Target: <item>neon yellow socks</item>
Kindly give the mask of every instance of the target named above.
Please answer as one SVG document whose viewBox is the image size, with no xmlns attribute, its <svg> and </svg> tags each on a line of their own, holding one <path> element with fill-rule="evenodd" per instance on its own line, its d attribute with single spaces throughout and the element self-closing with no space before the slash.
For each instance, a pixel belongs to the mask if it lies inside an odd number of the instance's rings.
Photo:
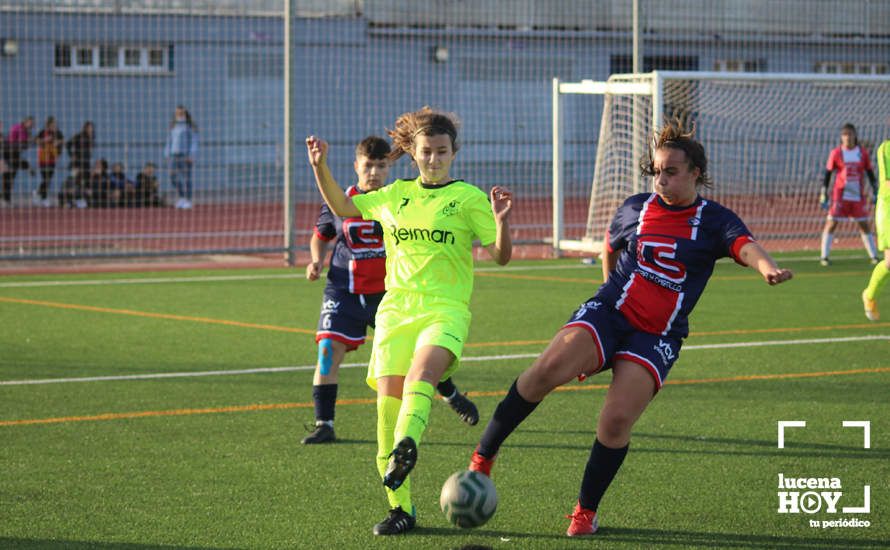
<svg viewBox="0 0 890 550">
<path fill-rule="evenodd" d="M 394 397 L 377 395 L 377 411 L 378 415 L 377 430 L 378 451 L 376 457 L 376 463 L 379 474 L 383 478 L 389 459 L 389 455 L 394 447 L 395 433 L 400 411 L 403 401 Z M 391 508 L 401 507 L 405 511 L 410 514 L 413 509 L 411 500 L 410 485 L 410 479 L 406 479 L 402 486 L 395 491 L 385 488 L 386 494 Z"/>
<path fill-rule="evenodd" d="M 882 260 L 875 267 L 873 271 L 868 285 L 864 294 L 867 299 L 872 300 L 876 299 L 881 289 L 890 277 L 890 272 L 886 265 L 886 261 Z"/>
<path fill-rule="evenodd" d="M 435 387 L 427 382 L 416 381 L 405 384 L 402 400 L 394 397 L 378 395 L 377 402 L 378 421 L 377 426 L 378 449 L 376 459 L 377 469 L 382 479 L 384 475 L 389 461 L 389 456 L 396 443 L 406 437 L 411 437 L 418 445 L 428 423 Z M 398 507 L 410 514 L 413 510 L 410 491 L 410 477 L 395 491 L 386 488 L 387 498 L 392 508 Z"/>
<path fill-rule="evenodd" d="M 433 385 L 424 381 L 406 382 L 403 392 L 403 401 L 395 431 L 395 442 L 401 441 L 404 437 L 411 437 L 419 447 L 421 437 L 427 426 L 435 390 Z"/>
</svg>

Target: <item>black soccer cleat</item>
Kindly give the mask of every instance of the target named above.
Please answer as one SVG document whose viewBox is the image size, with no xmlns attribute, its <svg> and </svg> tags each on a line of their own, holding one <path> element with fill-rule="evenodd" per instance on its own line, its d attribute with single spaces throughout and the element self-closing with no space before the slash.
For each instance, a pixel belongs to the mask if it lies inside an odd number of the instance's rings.
<svg viewBox="0 0 890 550">
<path fill-rule="evenodd" d="M 383 480 L 383 485 L 394 491 L 398 489 L 403 483 L 416 464 L 417 460 L 417 448 L 413 439 L 409 437 L 405 437 L 397 444 L 395 448 L 390 454 L 390 458 Z"/>
<path fill-rule="evenodd" d="M 336 441 L 335 432 L 333 427 L 327 424 L 317 424 L 314 431 L 304 438 L 301 442 L 303 444 L 315 444 L 332 443 Z"/>
<path fill-rule="evenodd" d="M 454 397 L 447 401 L 450 406 L 466 424 L 473 426 L 477 424 L 479 420 L 479 414 L 476 406 L 466 395 L 456 391 Z"/>
<path fill-rule="evenodd" d="M 389 511 L 389 515 L 384 519 L 373 527 L 373 531 L 374 535 L 396 535 L 404 533 L 414 528 L 416 521 L 414 516 L 407 513 L 399 506 Z"/>
</svg>

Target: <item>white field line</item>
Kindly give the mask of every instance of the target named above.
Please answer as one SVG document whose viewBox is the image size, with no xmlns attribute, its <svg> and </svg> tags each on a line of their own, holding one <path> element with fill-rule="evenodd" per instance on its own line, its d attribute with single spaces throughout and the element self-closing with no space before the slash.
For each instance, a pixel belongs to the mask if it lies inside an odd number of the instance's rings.
<svg viewBox="0 0 890 550">
<path fill-rule="evenodd" d="M 315 365 L 277 367 L 231 370 L 221 370 L 190 372 L 157 373 L 109 376 L 40 379 L 0 381 L 0 386 L 50 384 L 80 382 L 94 382 L 196 377 L 238 375 L 303 371 L 311 371 L 315 369 Z M 863 335 L 865 336 L 812 339 L 778 340 L 692 345 L 682 347 L 682 352 L 700 350 L 792 345 L 824 344 L 882 340 L 890 341 L 890 335 Z M 485 362 L 492 361 L 536 358 L 540 353 L 523 353 L 465 357 L 461 358 L 461 362 Z M 362 363 L 342 363 L 340 368 L 367 368 L 367 362 Z"/>
<path fill-rule="evenodd" d="M 227 275 L 223 276 L 170 277 L 132 278 L 108 279 L 71 280 L 22 281 L 0 282 L 0 288 L 58 287 L 65 286 L 86 286 L 93 285 L 97 286 L 112 285 L 146 284 L 189 283 L 237 281 L 290 279 L 304 279 L 302 268 L 295 268 L 295 272 L 290 274 Z M 530 271 L 568 269 L 590 269 L 591 265 L 578 264 L 578 265 L 520 266 L 508 267 L 486 267 L 474 269 L 477 272 Z"/>
</svg>

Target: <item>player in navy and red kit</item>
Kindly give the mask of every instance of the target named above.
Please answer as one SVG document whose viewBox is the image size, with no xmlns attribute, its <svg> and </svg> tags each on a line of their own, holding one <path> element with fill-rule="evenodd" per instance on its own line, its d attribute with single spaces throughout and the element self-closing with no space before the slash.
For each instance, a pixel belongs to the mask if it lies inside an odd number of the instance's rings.
<svg viewBox="0 0 890 550">
<path fill-rule="evenodd" d="M 384 247 L 382 226 L 377 222 L 356 218 L 338 218 L 323 204 L 310 244 L 311 260 L 306 269 L 306 279 L 317 280 L 321 274 L 328 241 L 334 243 L 316 336 L 318 347 L 318 360 L 313 381 L 313 396 L 316 420 L 314 431 L 301 441 L 305 444 L 330 443 L 336 440 L 333 427 L 339 367 L 346 353 L 356 349 L 364 343 L 368 326 L 373 327 L 377 308 L 385 292 L 384 282 L 386 253 Z M 347 189 L 346 194 L 350 196 L 379 189 L 386 182 L 390 164 L 387 156 L 391 150 L 388 143 L 380 137 L 369 136 L 356 146 L 354 168 L 358 177 L 358 184 Z M 438 383 L 437 390 L 466 424 L 475 425 L 478 421 L 478 409 L 466 396 L 460 393 L 450 378 Z"/>
<path fill-rule="evenodd" d="M 677 120 L 664 127 L 655 138 L 653 150 L 642 163 L 643 174 L 654 176 L 654 192 L 632 196 L 618 209 L 604 243 L 603 264 L 605 282 L 593 297 L 580 306 L 533 365 L 518 377 L 496 409 L 471 459 L 470 469 L 489 475 L 500 445 L 552 390 L 576 377 L 580 380 L 607 369 L 612 370 L 612 380 L 599 416 L 595 441 L 584 474 L 578 499 L 567 532 L 569 536 L 591 535 L 597 531 L 596 511 L 601 498 L 620 467 L 627 452 L 632 427 L 661 386 L 679 354 L 682 341 L 688 334 L 688 317 L 702 293 L 718 258 L 729 256 L 741 264 L 755 268 L 771 286 L 792 278 L 792 272 L 779 268 L 732 211 L 697 194 L 700 186 L 710 187 L 705 150 L 694 138 L 694 130 L 687 132 Z"/>
<path fill-rule="evenodd" d="M 824 266 L 830 265 L 830 254 L 837 222 L 843 219 L 851 219 L 858 224 L 863 244 L 873 264 L 877 264 L 879 260 L 874 235 L 871 230 L 870 223 L 871 217 L 867 207 L 868 201 L 862 176 L 867 175 L 874 197 L 877 197 L 877 181 L 867 149 L 859 145 L 856 128 L 848 123 L 842 127 L 840 136 L 841 145 L 832 150 L 827 161 L 820 197 L 821 207 L 829 209 L 822 237 L 820 263 Z M 831 175 L 836 172 L 834 185 L 829 197 L 828 191 Z"/>
</svg>

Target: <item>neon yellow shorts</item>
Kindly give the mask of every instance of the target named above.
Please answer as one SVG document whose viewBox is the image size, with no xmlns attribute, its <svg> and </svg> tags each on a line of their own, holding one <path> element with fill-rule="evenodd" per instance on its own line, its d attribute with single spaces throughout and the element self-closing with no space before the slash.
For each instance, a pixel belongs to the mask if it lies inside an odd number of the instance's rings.
<svg viewBox="0 0 890 550">
<path fill-rule="evenodd" d="M 447 349 L 457 358 L 442 375 L 441 380 L 448 379 L 458 367 L 463 347 L 467 337 L 471 319 L 471 314 L 467 305 L 459 301 L 417 293 L 394 290 L 387 292 L 378 308 L 375 320 L 375 331 L 371 358 L 366 381 L 369 386 L 376 390 L 376 379 L 385 376 L 407 376 L 416 350 L 424 346 L 439 346 Z"/>
<path fill-rule="evenodd" d="M 890 249 L 890 194 L 879 198 L 876 205 L 875 222 L 875 229 L 877 241 L 877 246 L 879 250 L 885 250 Z"/>
</svg>

